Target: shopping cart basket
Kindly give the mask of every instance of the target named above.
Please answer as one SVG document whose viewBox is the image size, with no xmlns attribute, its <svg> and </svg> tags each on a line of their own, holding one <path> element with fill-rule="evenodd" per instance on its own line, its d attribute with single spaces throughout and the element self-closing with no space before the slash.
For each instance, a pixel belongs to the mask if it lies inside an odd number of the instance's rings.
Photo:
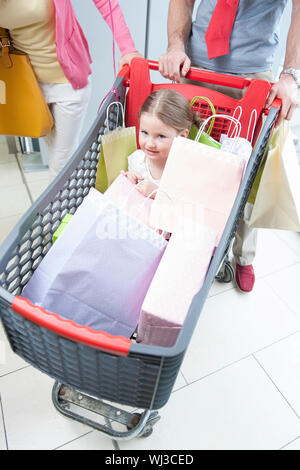
<svg viewBox="0 0 300 470">
<path fill-rule="evenodd" d="M 161 87 L 172 88 L 182 93 L 190 100 L 197 95 L 207 96 L 213 103 L 218 113 L 233 115 L 238 105 L 245 111 L 241 117 L 242 137 L 248 125 L 250 111 L 256 109 L 258 120 L 255 130 L 255 146 L 233 207 L 220 242 L 211 261 L 203 286 L 193 299 L 176 343 L 171 347 L 160 347 L 136 343 L 134 339 L 128 339 L 83 327 L 32 304 L 22 296 L 22 290 L 43 258 L 51 247 L 53 235 L 66 213 L 74 213 L 95 183 L 97 165 L 108 104 L 116 100 L 113 92 L 108 96 L 89 132 L 63 171 L 35 202 L 15 227 L 0 247 L 0 316 L 12 350 L 30 364 L 55 379 L 52 397 L 54 405 L 64 415 L 86 424 L 117 440 L 149 435 L 155 422 L 159 419 L 158 410 L 167 403 L 194 329 L 211 286 L 219 270 L 234 234 L 271 133 L 279 107 L 272 106 L 262 127 L 263 107 L 271 85 L 267 82 L 191 69 L 188 78 L 202 82 L 213 83 L 246 90 L 242 99 L 238 101 L 210 89 L 190 84 L 176 84 L 172 83 L 154 84 L 150 81 L 149 69 L 158 69 L 158 63 L 135 58 L 130 68 L 126 66 L 118 76 L 114 85 L 122 102 L 126 102 L 126 124 L 138 126 L 137 111 L 148 94 Z M 229 124 L 228 120 L 217 119 L 212 136 L 218 139 L 221 133 L 226 133 Z M 198 102 L 199 110 L 204 118 L 211 112 L 206 102 Z M 118 124 L 117 114 L 112 109 L 109 115 L 110 129 Z M 85 409 L 96 413 L 98 419 L 87 419 Z M 112 421 L 126 426 L 125 430 L 113 429 Z M 129 413 L 127 405 L 141 411 Z M 99 422 L 98 417 L 105 420 L 103 425 Z M 70 409 L 76 405 L 76 412 Z"/>
</svg>

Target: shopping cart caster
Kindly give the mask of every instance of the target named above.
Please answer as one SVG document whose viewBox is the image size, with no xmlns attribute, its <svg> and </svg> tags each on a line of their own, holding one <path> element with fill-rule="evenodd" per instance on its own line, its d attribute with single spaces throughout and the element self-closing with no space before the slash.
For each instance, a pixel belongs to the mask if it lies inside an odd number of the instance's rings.
<svg viewBox="0 0 300 470">
<path fill-rule="evenodd" d="M 227 283 L 228 283 L 234 280 L 234 270 L 231 264 L 227 259 L 226 261 L 224 261 L 220 269 L 215 277 L 215 278 L 218 282 Z"/>
<path fill-rule="evenodd" d="M 157 411 L 153 411 L 150 415 L 146 424 L 142 431 L 139 435 L 138 437 L 148 437 L 152 434 L 153 430 L 153 427 L 156 422 L 159 421 L 160 417 Z M 134 415 L 129 425 L 127 425 L 127 429 L 129 430 L 135 427 L 139 422 L 143 414 L 139 413 L 134 413 Z"/>
</svg>

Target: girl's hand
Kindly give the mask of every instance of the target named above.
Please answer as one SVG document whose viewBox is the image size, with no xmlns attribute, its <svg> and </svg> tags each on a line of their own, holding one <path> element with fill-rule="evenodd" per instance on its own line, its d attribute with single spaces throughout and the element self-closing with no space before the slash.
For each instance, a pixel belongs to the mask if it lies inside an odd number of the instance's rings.
<svg viewBox="0 0 300 470">
<path fill-rule="evenodd" d="M 124 172 L 126 171 L 121 170 L 121 174 L 127 177 L 133 184 L 137 184 L 139 181 L 143 181 L 144 178 L 140 175 L 137 173 L 135 173 L 131 171 Z"/>
<path fill-rule="evenodd" d="M 151 182 L 146 180 L 143 184 L 141 184 L 137 187 L 138 191 L 142 193 L 145 197 L 148 197 L 153 191 L 157 189 L 157 185 Z M 155 193 L 151 195 L 150 198 L 153 199 L 155 198 Z"/>
<path fill-rule="evenodd" d="M 138 185 L 137 190 L 142 193 L 145 197 L 148 197 L 156 188 L 157 190 L 157 185 L 149 181 L 145 180 L 142 176 L 137 173 L 130 171 L 124 172 L 126 171 L 121 170 L 121 174 L 125 176 L 135 185 L 144 181 L 144 183 Z M 151 195 L 151 199 L 155 199 L 155 194 Z"/>
</svg>

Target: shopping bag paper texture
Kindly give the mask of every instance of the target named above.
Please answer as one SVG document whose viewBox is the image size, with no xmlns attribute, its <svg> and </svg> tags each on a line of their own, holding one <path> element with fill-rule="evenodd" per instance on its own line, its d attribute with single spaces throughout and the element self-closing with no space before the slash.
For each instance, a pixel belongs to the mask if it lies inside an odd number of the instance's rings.
<svg viewBox="0 0 300 470">
<path fill-rule="evenodd" d="M 199 222 L 214 229 L 218 232 L 218 242 L 222 234 L 240 185 L 244 167 L 244 161 L 239 156 L 181 137 L 176 137 L 173 142 L 160 184 L 161 191 L 158 191 L 151 210 L 150 221 L 151 225 L 172 233 L 176 230 L 177 225 L 186 212 L 198 214 L 195 216 L 200 218 Z"/>
<path fill-rule="evenodd" d="M 289 123 L 285 122 L 278 129 L 273 148 L 269 149 L 257 193 L 250 220 L 250 226 L 260 228 L 269 228 L 296 231 L 300 231 L 300 169 L 298 160 L 290 129 Z"/>
<path fill-rule="evenodd" d="M 124 174 L 120 174 L 105 192 L 105 196 L 109 198 L 112 202 L 142 222 L 149 226 L 150 213 L 153 201 L 153 199 L 145 197 L 129 179 Z"/>
<path fill-rule="evenodd" d="M 269 149 L 267 145 L 265 150 L 261 161 L 255 178 L 253 182 L 249 196 L 247 202 L 253 205 L 255 202 L 259 185 L 261 180 L 262 175 L 266 161 Z"/>
<path fill-rule="evenodd" d="M 137 341 L 153 345 L 169 347 L 174 345 L 184 321 L 190 305 L 194 296 L 201 288 L 215 247 L 217 234 L 214 230 L 204 226 L 198 226 L 198 236 L 190 238 L 179 232 L 173 233 L 144 300 L 140 317 L 137 334 Z"/>
<path fill-rule="evenodd" d="M 103 135 L 101 139 L 101 147 L 98 164 L 96 178 L 95 188 L 99 191 L 103 193 L 119 174 L 121 170 L 128 170 L 128 156 L 137 149 L 136 136 L 136 131 L 135 127 L 124 128 L 122 127 Z"/>
</svg>

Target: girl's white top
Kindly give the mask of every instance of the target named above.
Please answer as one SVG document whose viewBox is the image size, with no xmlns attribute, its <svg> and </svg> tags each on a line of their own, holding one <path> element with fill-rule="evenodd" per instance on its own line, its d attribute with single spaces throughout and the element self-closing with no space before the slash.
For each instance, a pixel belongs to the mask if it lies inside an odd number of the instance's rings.
<svg viewBox="0 0 300 470">
<path fill-rule="evenodd" d="M 139 149 L 132 153 L 128 158 L 128 170 L 138 174 L 146 180 L 150 181 L 156 184 L 159 184 L 160 180 L 155 180 L 152 176 L 149 169 L 146 155 L 143 151 Z"/>
</svg>

